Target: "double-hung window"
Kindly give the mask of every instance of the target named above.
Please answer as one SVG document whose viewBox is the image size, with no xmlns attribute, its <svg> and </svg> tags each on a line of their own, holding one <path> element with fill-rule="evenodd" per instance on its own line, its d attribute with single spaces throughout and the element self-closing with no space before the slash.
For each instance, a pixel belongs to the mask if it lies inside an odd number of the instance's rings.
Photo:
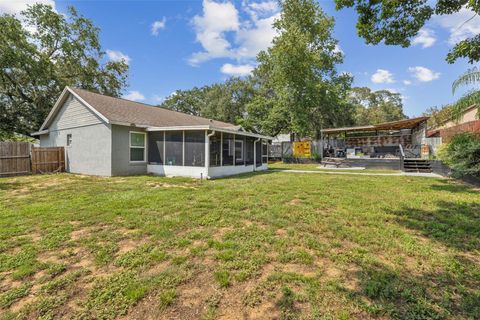
<svg viewBox="0 0 480 320">
<path fill-rule="evenodd" d="M 130 162 L 145 162 L 146 160 L 146 133 L 142 132 L 132 132 L 134 131 L 130 132 L 130 141 L 129 145 L 130 149 Z"/>
</svg>

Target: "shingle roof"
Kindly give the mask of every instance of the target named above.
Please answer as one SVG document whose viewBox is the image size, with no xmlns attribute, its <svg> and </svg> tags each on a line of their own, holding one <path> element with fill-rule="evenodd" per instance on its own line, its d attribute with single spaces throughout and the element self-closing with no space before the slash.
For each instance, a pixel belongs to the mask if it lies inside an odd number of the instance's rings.
<svg viewBox="0 0 480 320">
<path fill-rule="evenodd" d="M 239 129 L 240 127 L 226 122 L 218 121 L 174 111 L 160 107 L 153 106 L 124 99 L 112 97 L 76 88 L 69 88 L 76 94 L 111 122 L 134 124 L 138 126 L 143 125 L 155 127 L 192 126 L 209 125 L 221 128 L 235 129 Z"/>
</svg>

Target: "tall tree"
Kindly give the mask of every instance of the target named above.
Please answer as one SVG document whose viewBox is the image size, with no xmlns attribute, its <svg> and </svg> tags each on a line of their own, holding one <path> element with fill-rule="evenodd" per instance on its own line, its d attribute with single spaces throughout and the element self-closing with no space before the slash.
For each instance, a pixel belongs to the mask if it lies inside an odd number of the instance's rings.
<svg viewBox="0 0 480 320">
<path fill-rule="evenodd" d="M 234 77 L 229 79 L 225 82 L 206 86 L 200 88 L 196 87 L 189 90 L 178 90 L 164 101 L 160 106 L 178 111 L 222 121 L 238 124 L 242 123 L 242 119 L 245 114 L 245 105 L 249 103 L 252 99 L 253 93 L 252 80 L 248 78 L 243 79 Z"/>
<path fill-rule="evenodd" d="M 128 67 L 124 61 L 101 63 L 104 56 L 98 37 L 99 29 L 93 25 L 91 21 L 79 15 L 73 7 L 69 7 L 68 16 L 55 12 L 51 6 L 36 4 L 21 13 L 21 17 L 6 14 L 0 16 L 0 95 L 0 132 L 28 134 L 38 129 L 64 87 L 69 85 L 119 97 L 121 90 L 125 87 Z"/>
<path fill-rule="evenodd" d="M 337 9 L 349 7 L 354 7 L 358 14 L 357 29 L 359 36 L 365 39 L 368 44 L 377 44 L 383 41 L 386 45 L 400 45 L 403 47 L 407 47 L 411 44 L 411 40 L 417 35 L 419 31 L 433 15 L 447 15 L 455 13 L 459 11 L 464 7 L 472 11 L 472 18 L 480 13 L 480 1 L 476 0 L 438 0 L 434 1 L 422 0 L 403 0 L 399 1 L 385 0 L 378 0 L 374 1 L 366 0 L 335 0 Z M 480 59 L 480 35 L 477 35 L 458 42 L 448 54 L 446 58 L 447 62 L 452 63 L 460 57 L 467 58 L 470 63 L 478 62 Z M 464 23 L 469 23 L 467 19 Z"/>
<path fill-rule="evenodd" d="M 356 125 L 364 125 L 375 124 L 406 119 L 407 117 L 403 112 L 403 104 L 400 94 L 391 92 L 387 90 L 371 91 L 371 89 L 367 87 L 354 87 L 349 93 L 349 102 L 355 107 L 355 113 L 354 120 Z"/>
<path fill-rule="evenodd" d="M 247 107 L 247 118 L 244 123 L 250 127 L 271 135 L 275 135 L 281 132 L 294 132 L 303 135 L 312 135 L 319 134 L 321 126 L 331 126 L 342 125 L 349 121 L 349 109 L 345 99 L 347 91 L 351 83 L 351 77 L 346 74 L 339 75 L 336 70 L 336 65 L 343 61 L 343 56 L 338 47 L 337 42 L 332 36 L 334 20 L 324 13 L 317 2 L 313 0 L 285 0 L 280 2 L 282 11 L 280 18 L 274 22 L 274 27 L 278 32 L 270 48 L 259 53 L 257 57 L 259 64 L 254 71 L 254 75 L 257 79 L 255 87 L 256 93 L 253 100 Z"/>
</svg>

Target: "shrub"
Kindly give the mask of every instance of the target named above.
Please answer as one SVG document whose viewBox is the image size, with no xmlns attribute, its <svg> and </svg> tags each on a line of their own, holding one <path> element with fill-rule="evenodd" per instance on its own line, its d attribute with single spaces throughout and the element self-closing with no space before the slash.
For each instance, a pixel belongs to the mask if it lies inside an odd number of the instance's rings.
<svg viewBox="0 0 480 320">
<path fill-rule="evenodd" d="M 439 151 L 439 158 L 452 169 L 453 175 L 459 177 L 469 175 L 477 177 L 480 177 L 480 134 L 465 133 L 461 133 L 456 135 L 452 138 L 451 142 L 444 146 Z"/>
</svg>

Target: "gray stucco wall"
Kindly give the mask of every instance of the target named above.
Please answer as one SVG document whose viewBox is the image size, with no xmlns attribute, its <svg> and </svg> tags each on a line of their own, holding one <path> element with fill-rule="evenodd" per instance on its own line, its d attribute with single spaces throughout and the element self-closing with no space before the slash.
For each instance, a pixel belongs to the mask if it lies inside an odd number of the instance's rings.
<svg viewBox="0 0 480 320">
<path fill-rule="evenodd" d="M 140 163 L 131 163 L 130 160 L 129 135 L 130 131 L 144 132 L 144 129 L 133 127 L 114 125 L 112 125 L 112 152 L 111 157 L 112 171 L 112 175 L 117 176 L 147 174 L 147 161 Z M 146 142 L 146 147 L 148 147 L 148 140 Z M 146 154 L 148 155 L 148 150 L 146 150 Z M 148 133 L 146 138 L 148 139 Z"/>
<path fill-rule="evenodd" d="M 66 129 L 51 131 L 49 134 L 40 136 L 40 146 L 44 147 L 55 146 L 61 146 L 65 147 L 66 172 L 74 173 L 105 176 L 111 176 L 111 130 L 108 124 L 102 123 L 98 124 Z M 67 140 L 67 134 L 72 134 L 72 142 L 71 146 L 66 146 Z"/>
</svg>

